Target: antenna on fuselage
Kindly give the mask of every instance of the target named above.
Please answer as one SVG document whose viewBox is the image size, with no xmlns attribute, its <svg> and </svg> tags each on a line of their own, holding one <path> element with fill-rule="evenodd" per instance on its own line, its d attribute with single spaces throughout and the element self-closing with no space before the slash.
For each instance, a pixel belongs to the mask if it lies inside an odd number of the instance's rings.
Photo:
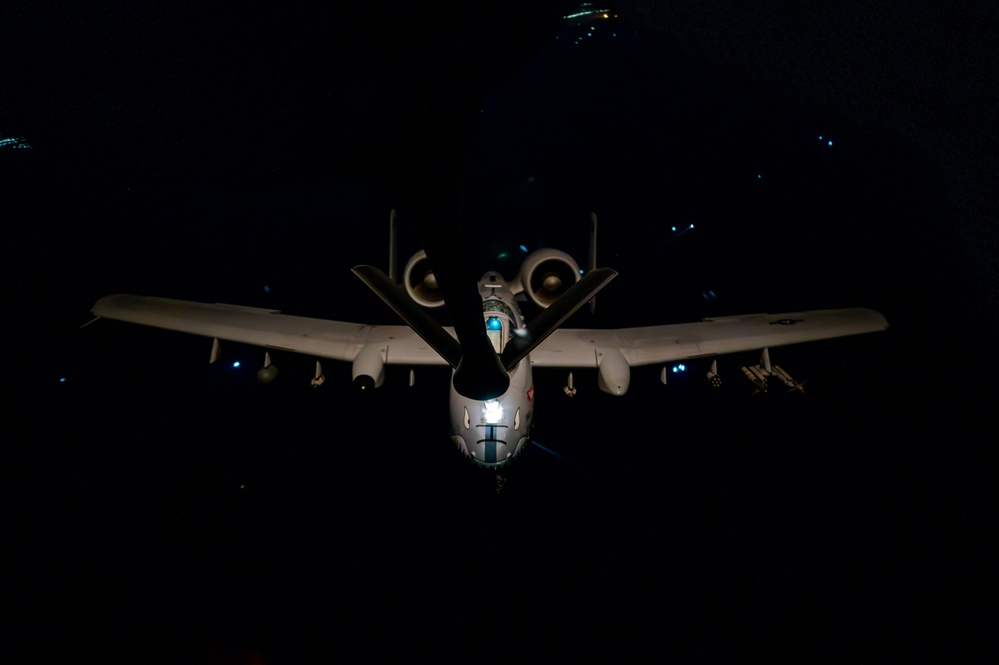
<svg viewBox="0 0 999 665">
<path fill-rule="evenodd" d="M 398 284 L 396 245 L 396 212 L 394 208 L 390 211 L 389 242 L 388 273 L 389 278 L 394 284 Z"/>
<path fill-rule="evenodd" d="M 597 266 L 597 217 L 595 213 L 591 212 L 590 221 L 590 234 L 589 253 L 587 271 L 589 272 L 595 270 Z M 589 300 L 589 306 L 591 315 L 595 314 L 596 297 Z"/>
</svg>

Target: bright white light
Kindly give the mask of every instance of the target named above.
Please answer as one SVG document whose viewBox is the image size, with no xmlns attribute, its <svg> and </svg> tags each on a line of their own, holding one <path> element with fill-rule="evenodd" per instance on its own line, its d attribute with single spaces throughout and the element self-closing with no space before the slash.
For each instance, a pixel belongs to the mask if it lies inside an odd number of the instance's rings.
<svg viewBox="0 0 999 665">
<path fill-rule="evenodd" d="M 689 228 L 692 229 L 694 228 L 694 224 L 690 224 Z"/>
<path fill-rule="evenodd" d="M 483 421 L 487 424 L 497 424 L 503 420 L 503 411 L 502 404 L 497 400 L 490 400 L 483 403 L 482 415 Z"/>
</svg>

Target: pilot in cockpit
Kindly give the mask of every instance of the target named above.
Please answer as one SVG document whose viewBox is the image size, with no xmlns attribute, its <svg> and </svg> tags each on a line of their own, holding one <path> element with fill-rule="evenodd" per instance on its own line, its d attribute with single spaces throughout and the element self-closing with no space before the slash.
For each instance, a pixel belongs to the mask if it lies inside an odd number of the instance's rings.
<svg viewBox="0 0 999 665">
<path fill-rule="evenodd" d="M 499 300 L 488 300 L 483 303 L 486 333 L 495 350 L 498 354 L 503 352 L 506 343 L 512 334 L 511 325 L 515 326 L 512 314 L 504 303 Z"/>
<path fill-rule="evenodd" d="M 506 321 L 496 316 L 490 316 L 486 318 L 486 333 L 497 354 L 502 353 L 505 343 L 507 337 L 505 329 L 507 328 Z"/>
</svg>

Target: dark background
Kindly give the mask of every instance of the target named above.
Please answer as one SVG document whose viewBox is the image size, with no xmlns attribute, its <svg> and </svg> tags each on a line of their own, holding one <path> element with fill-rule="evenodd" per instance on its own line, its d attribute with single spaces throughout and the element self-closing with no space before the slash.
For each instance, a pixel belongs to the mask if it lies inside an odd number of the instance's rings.
<svg viewBox="0 0 999 665">
<path fill-rule="evenodd" d="M 134 2 L 93 7 L 76 3 L 6 9 L 0 135 L 31 147 L 0 146 L 6 311 L 2 449 L 3 610 L 11 661 L 277 662 L 433 654 L 470 659 L 572 656 L 841 662 L 989 657 L 995 605 L 986 593 L 995 519 L 996 158 L 996 15 L 984 2 L 954 9 L 880 1 L 863 6 L 620 2 L 597 28 L 561 20 L 573 5 L 426 3 L 411 8 Z M 807 383 L 807 394 L 753 396 L 738 369 L 756 354 L 719 359 L 726 385 L 711 392 L 699 362 L 661 386 L 658 367 L 636 369 L 626 398 L 601 394 L 593 371 L 576 371 L 577 398 L 565 399 L 563 372 L 536 370 L 536 440 L 566 460 L 532 448 L 497 482 L 461 459 L 447 442 L 447 371 L 422 369 L 412 390 L 401 366 L 369 401 L 350 393 L 348 365 L 326 362 L 327 385 L 311 389 L 312 359 L 277 355 L 281 377 L 268 387 L 252 380 L 263 351 L 227 344 L 224 365 L 210 367 L 208 340 L 108 321 L 81 329 L 96 298 L 122 292 L 271 307 L 293 314 L 378 323 L 397 320 L 348 270 L 358 262 L 386 266 L 388 209 L 400 204 L 400 261 L 422 245 L 405 203 L 427 192 L 462 207 L 458 224 L 446 228 L 473 264 L 515 275 L 520 248 L 558 247 L 585 263 L 589 211 L 600 214 L 600 261 L 621 274 L 601 295 L 596 316 L 576 315 L 570 326 L 613 327 L 687 321 L 713 315 L 854 306 L 879 309 L 893 325 L 887 333 L 772 350 L 774 360 Z"/>
</svg>

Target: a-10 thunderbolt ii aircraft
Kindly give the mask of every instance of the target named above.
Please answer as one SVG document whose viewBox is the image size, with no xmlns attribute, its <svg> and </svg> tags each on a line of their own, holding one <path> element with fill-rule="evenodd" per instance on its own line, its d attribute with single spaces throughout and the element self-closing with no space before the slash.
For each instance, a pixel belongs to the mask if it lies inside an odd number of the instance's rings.
<svg viewBox="0 0 999 665">
<path fill-rule="evenodd" d="M 526 255 L 516 279 L 509 282 L 497 271 L 487 271 L 477 283 L 486 338 L 485 353 L 459 342 L 453 328 L 440 326 L 425 310 L 445 305 L 425 251 L 417 252 L 406 264 L 401 287 L 395 280 L 394 214 L 390 222 L 390 277 L 371 266 L 358 266 L 352 270 L 405 320 L 408 325 L 371 325 L 285 315 L 275 310 L 131 295 L 112 295 L 100 299 L 93 307 L 93 315 L 213 338 L 211 361 L 218 359 L 220 339 L 352 363 L 353 383 L 362 392 L 382 386 L 386 365 L 450 365 L 453 369 L 450 394 L 451 440 L 461 452 L 482 467 L 498 469 L 518 456 L 528 442 L 535 410 L 532 367 L 596 368 L 600 390 L 613 395 L 626 394 L 632 367 L 763 349 L 764 363 L 753 367 L 752 380 L 763 391 L 769 374 L 793 387 L 798 385 L 782 370 L 775 375 L 766 348 L 884 330 L 889 325 L 880 312 L 859 308 L 707 318 L 699 322 L 613 329 L 563 329 L 559 326 L 618 273 L 596 266 L 596 215 L 591 216 L 589 270 L 583 273 L 570 255 L 556 249 L 540 249 Z M 534 301 L 543 311 L 528 324 L 520 310 L 517 299 Z M 713 385 L 720 383 L 715 361 L 707 375 Z M 318 359 L 313 386 L 325 381 Z M 268 353 L 259 377 L 267 378 L 270 363 Z M 566 394 L 576 394 L 570 370 Z"/>
</svg>

